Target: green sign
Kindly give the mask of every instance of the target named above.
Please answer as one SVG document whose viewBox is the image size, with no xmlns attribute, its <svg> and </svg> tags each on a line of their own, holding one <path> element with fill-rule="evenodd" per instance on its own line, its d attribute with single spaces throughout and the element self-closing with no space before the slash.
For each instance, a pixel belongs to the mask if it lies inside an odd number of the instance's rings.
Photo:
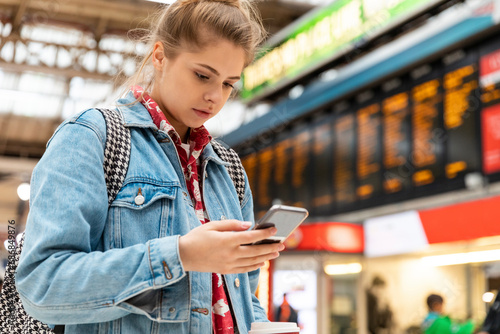
<svg viewBox="0 0 500 334">
<path fill-rule="evenodd" d="M 241 94 L 244 101 L 249 101 L 265 93 L 284 82 L 289 82 L 310 71 L 347 49 L 355 42 L 363 38 L 368 38 L 402 17 L 415 12 L 424 8 L 430 3 L 436 2 L 436 0 L 337 0 L 327 7 L 300 23 L 294 31 L 278 45 L 267 48 L 257 60 L 246 68 L 243 73 L 243 86 Z"/>
</svg>

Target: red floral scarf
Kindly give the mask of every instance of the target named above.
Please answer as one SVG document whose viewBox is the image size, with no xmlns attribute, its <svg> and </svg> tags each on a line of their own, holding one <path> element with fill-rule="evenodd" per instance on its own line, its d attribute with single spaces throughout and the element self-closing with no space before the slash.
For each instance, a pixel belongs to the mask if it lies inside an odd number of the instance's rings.
<svg viewBox="0 0 500 334">
<path fill-rule="evenodd" d="M 154 123 L 160 130 L 164 131 L 170 136 L 174 143 L 181 162 L 189 193 L 193 202 L 196 215 L 202 224 L 209 222 L 204 206 L 199 175 L 200 163 L 199 158 L 206 145 L 210 142 L 212 138 L 204 126 L 194 129 L 190 128 L 190 135 L 188 141 L 190 149 L 190 153 L 182 146 L 182 142 L 180 137 L 174 128 L 168 121 L 156 102 L 139 86 L 133 86 L 132 91 L 136 99 L 141 98 L 141 102 L 150 114 Z M 212 316 L 214 333 L 220 334 L 234 334 L 234 323 L 224 286 L 224 281 L 221 274 L 212 273 Z"/>
</svg>

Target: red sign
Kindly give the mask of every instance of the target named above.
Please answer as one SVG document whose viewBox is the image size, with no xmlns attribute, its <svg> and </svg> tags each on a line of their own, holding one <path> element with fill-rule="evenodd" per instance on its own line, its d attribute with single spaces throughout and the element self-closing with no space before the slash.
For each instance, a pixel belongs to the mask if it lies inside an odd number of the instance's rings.
<svg viewBox="0 0 500 334">
<path fill-rule="evenodd" d="M 429 244 L 470 240 L 480 238 L 500 235 L 500 227 L 498 213 L 498 209 L 500 206 L 500 196 L 469 202 L 457 204 L 440 208 L 421 211 L 419 213 Z"/>
<path fill-rule="evenodd" d="M 500 171 L 500 105 L 496 105 L 484 109 L 481 114 L 482 132 L 483 154 L 483 170 L 486 175 Z"/>
<path fill-rule="evenodd" d="M 302 225 L 294 231 L 294 233 L 284 242 L 288 250 L 328 251 L 343 253 L 362 253 L 364 249 L 364 239 L 363 226 L 357 224 L 334 222 L 318 222 L 318 223 Z"/>
<path fill-rule="evenodd" d="M 481 57 L 480 64 L 480 81 L 482 86 L 487 86 L 496 83 L 500 81 L 500 49 L 491 53 Z"/>
</svg>

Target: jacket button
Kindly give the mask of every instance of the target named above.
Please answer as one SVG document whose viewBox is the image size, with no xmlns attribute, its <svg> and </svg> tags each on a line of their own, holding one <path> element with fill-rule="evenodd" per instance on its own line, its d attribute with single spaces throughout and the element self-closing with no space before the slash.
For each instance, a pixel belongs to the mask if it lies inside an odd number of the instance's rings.
<svg viewBox="0 0 500 334">
<path fill-rule="evenodd" d="M 226 218 L 225 214 L 224 216 L 223 214 L 220 219 L 223 220 L 227 219 Z"/>
<path fill-rule="evenodd" d="M 169 312 L 172 313 L 174 313 L 176 309 L 174 308 L 176 307 L 171 307 L 170 309 L 169 307 Z"/>
<path fill-rule="evenodd" d="M 138 205 L 142 205 L 145 201 L 145 200 L 144 196 L 140 195 L 137 195 L 134 200 L 135 204 Z"/>
<path fill-rule="evenodd" d="M 234 282 L 235 285 L 238 289 L 240 285 L 240 281 L 239 278 L 236 278 Z"/>
</svg>

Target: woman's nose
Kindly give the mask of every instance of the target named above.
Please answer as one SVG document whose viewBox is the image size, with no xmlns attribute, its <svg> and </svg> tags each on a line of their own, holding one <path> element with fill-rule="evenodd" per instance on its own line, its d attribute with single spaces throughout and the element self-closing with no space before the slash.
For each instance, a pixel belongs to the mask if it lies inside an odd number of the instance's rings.
<svg viewBox="0 0 500 334">
<path fill-rule="evenodd" d="M 216 87 L 211 87 L 210 89 L 205 92 L 205 97 L 204 95 L 205 100 L 211 102 L 211 103 L 216 104 L 220 103 L 223 98 L 223 95 L 222 88 Z"/>
</svg>

